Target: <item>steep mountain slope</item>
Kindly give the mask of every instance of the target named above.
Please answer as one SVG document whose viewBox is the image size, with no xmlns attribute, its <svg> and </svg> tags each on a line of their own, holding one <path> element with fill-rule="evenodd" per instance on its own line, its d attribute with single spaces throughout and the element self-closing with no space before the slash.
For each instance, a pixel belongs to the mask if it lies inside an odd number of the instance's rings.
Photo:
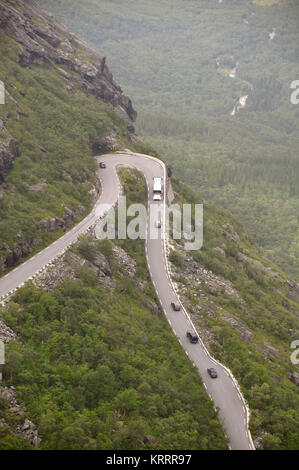
<svg viewBox="0 0 299 470">
<path fill-rule="evenodd" d="M 91 448 L 98 449 L 171 448 L 218 449 L 225 445 L 218 423 L 197 374 L 170 330 L 161 311 L 147 270 L 143 241 L 130 240 L 100 241 L 85 236 L 47 271 L 39 275 L 32 284 L 20 289 L 3 308 L 0 316 L 18 336 L 9 340 L 4 377 L 6 387 L 15 384 L 19 403 L 26 408 L 28 418 L 35 423 L 42 438 L 42 448 Z M 299 367 L 291 362 L 291 343 L 299 337 L 299 286 L 280 270 L 268 263 L 248 240 L 241 226 L 232 217 L 210 205 L 204 204 L 204 245 L 200 251 L 185 252 L 181 242 L 173 240 L 169 258 L 172 264 L 172 275 L 183 303 L 192 317 L 205 344 L 212 354 L 233 371 L 250 406 L 251 414 L 250 426 L 256 449 L 298 449 Z M 129 202 L 145 201 L 146 191 L 142 178 L 133 170 L 122 170 L 122 179 Z M 201 203 L 201 197 L 179 181 L 172 180 L 175 203 Z"/>
<path fill-rule="evenodd" d="M 24 296 L 19 306 L 25 308 L 21 323 L 17 325 L 13 310 L 18 303 L 17 297 L 0 314 L 15 331 L 0 321 L 0 338 L 6 342 L 6 363 L 4 367 L 4 382 L 0 395 L 0 449 L 27 449 L 41 444 L 34 424 L 37 424 L 42 448 L 179 448 L 226 448 L 226 439 L 215 411 L 198 375 L 181 350 L 160 312 L 146 268 L 143 243 L 136 244 L 130 254 L 116 245 L 99 244 L 93 239 L 82 239 L 46 276 L 18 293 Z M 91 50 L 52 17 L 31 2 L 0 0 L 0 75 L 5 87 L 5 105 L 1 105 L 0 164 L 0 274 L 57 237 L 88 212 L 100 189 L 95 177 L 95 163 L 93 155 L 124 145 L 142 150 L 145 146 L 135 138 L 133 123 L 137 115 L 131 103 L 114 81 L 103 57 Z M 185 380 L 189 382 L 189 390 L 185 390 Z M 131 245 L 122 247 L 130 252 Z M 141 200 L 145 193 L 140 190 Z"/>
<path fill-rule="evenodd" d="M 156 449 L 167 448 L 224 449 L 226 441 L 216 414 L 197 373 L 174 337 L 161 313 L 147 270 L 143 242 L 130 240 L 98 243 L 92 236 L 83 238 L 47 271 L 16 293 L 0 311 L 0 332 L 7 331 L 7 360 L 4 370 L 4 386 L 15 386 L 17 399 L 29 419 L 38 426 L 42 448 L 127 449 Z M 3 77 L 8 92 L 1 136 L 4 155 L 11 155 L 11 164 L 3 163 L 3 176 L 0 188 L 0 232 L 3 242 L 2 256 L 3 270 L 24 255 L 57 237 L 66 227 L 88 210 L 97 191 L 92 154 L 119 145 L 141 146 L 132 133 L 132 123 L 119 116 L 115 109 L 132 118 L 136 117 L 114 83 L 107 83 L 108 71 L 92 76 L 103 59 L 97 58 L 75 39 L 73 43 L 67 31 L 28 1 L 28 9 L 19 1 L 4 2 L 0 1 L 2 26 L 0 47 L 3 54 Z M 298 318 L 299 286 L 280 270 L 266 261 L 248 239 L 240 224 L 229 215 L 205 203 L 204 246 L 199 252 L 185 253 L 181 244 L 173 243 L 170 259 L 173 265 L 173 277 L 207 347 L 234 372 L 250 405 L 252 413 L 251 428 L 256 446 L 262 449 L 298 449 L 298 370 L 290 360 L 292 341 L 299 338 Z M 0 435 L 2 448 L 28 448 L 30 444 L 18 434 L 23 419 L 0 399 Z M 142 178 L 132 171 L 123 171 L 122 178 L 128 192 L 129 202 L 145 202 L 146 191 Z M 74 49 L 64 65 L 60 63 L 60 54 L 52 43 L 62 30 Z M 173 180 L 176 202 L 202 202 L 202 198 L 178 181 Z M 46 37 L 50 38 L 50 47 L 38 38 L 46 34 L 40 24 L 41 18 L 47 18 Z M 11 26 L 19 21 L 17 31 Z"/>
<path fill-rule="evenodd" d="M 299 13 L 298 2 L 291 0 L 254 2 L 247 0 L 174 0 L 114 0 L 84 0 L 39 0 L 40 4 L 52 11 L 82 37 L 95 47 L 107 51 L 112 69 L 138 107 L 137 131 L 162 153 L 173 166 L 175 174 L 201 192 L 206 199 L 231 212 L 243 223 L 250 237 L 262 247 L 267 258 L 274 262 L 299 280 L 299 246 L 298 217 L 299 211 L 298 106 L 290 103 L 291 83 L 299 77 L 298 58 L 298 28 Z M 233 115 L 231 114 L 241 98 L 248 95 L 246 105 Z"/>
<path fill-rule="evenodd" d="M 144 240 L 99 241 L 91 235 L 81 238 L 75 246 L 58 259 L 52 267 L 19 291 L 3 309 L 0 315 L 17 334 L 17 338 L 11 338 L 7 347 L 7 359 L 4 371 L 5 386 L 15 385 L 19 403 L 26 407 L 27 415 L 38 427 L 43 449 L 226 449 L 226 441 L 214 407 L 203 386 L 200 377 L 173 334 L 159 306 L 146 265 Z M 145 182 L 139 174 L 130 170 L 122 170 L 122 181 L 128 196 L 127 203 L 146 202 L 147 194 Z M 7 430 L 0 443 L 5 449 L 11 441 L 14 429 L 11 422 L 11 433 Z"/>
<path fill-rule="evenodd" d="M 204 242 L 201 250 L 185 252 L 182 241 L 172 240 L 172 250 L 169 256 L 172 266 L 172 274 L 183 303 L 190 314 L 207 347 L 215 357 L 230 368 L 237 379 L 249 404 L 251 412 L 250 427 L 256 448 L 267 449 L 299 449 L 299 393 L 298 342 L 297 346 L 297 364 L 291 362 L 292 342 L 299 339 L 299 284 L 288 278 L 286 274 L 263 258 L 259 251 L 249 240 L 241 225 L 231 216 L 212 205 L 204 203 Z M 172 182 L 175 195 L 174 203 L 181 204 L 189 202 L 202 203 L 202 197 L 177 180 Z"/>
<path fill-rule="evenodd" d="M 124 142 L 129 145 L 135 140 L 132 122 L 137 116 L 129 98 L 124 95 L 121 89 L 114 81 L 104 57 L 92 51 L 49 14 L 42 11 L 34 2 L 10 1 L 0 1 L 0 76 L 5 86 L 5 104 L 0 104 L 0 274 L 8 268 L 54 239 L 88 211 L 99 189 L 94 177 L 95 164 L 92 155 Z"/>
</svg>

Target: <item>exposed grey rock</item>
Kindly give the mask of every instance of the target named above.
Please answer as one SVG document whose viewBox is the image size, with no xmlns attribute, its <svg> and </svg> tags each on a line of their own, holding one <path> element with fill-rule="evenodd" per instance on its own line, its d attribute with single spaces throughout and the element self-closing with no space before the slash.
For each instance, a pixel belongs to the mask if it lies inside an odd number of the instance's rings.
<svg viewBox="0 0 299 470">
<path fill-rule="evenodd" d="M 128 255 L 122 248 L 116 245 L 113 245 L 113 251 L 118 262 L 123 268 L 125 272 L 128 276 L 132 278 L 135 276 L 136 270 L 136 264 L 135 260 Z"/>
<path fill-rule="evenodd" d="M 292 280 L 287 280 L 286 283 L 289 289 L 293 291 L 299 296 L 299 285 L 296 281 Z"/>
<path fill-rule="evenodd" d="M 227 322 L 234 328 L 241 332 L 242 338 L 244 341 L 249 342 L 255 335 L 241 324 L 241 323 L 234 318 L 228 317 L 221 315 L 221 319 Z"/>
<path fill-rule="evenodd" d="M 295 371 L 293 372 L 288 374 L 289 379 L 297 386 L 299 386 L 299 372 Z"/>
<path fill-rule="evenodd" d="M 286 283 L 287 287 L 288 287 L 288 291 L 287 295 L 289 299 L 298 304 L 299 304 L 299 284 L 292 280 L 288 280 Z"/>
<path fill-rule="evenodd" d="M 193 259 L 179 244 L 174 247 L 184 254 L 184 262 L 179 271 L 179 275 L 187 281 L 187 285 L 179 281 L 181 277 L 178 277 L 177 286 L 183 302 L 187 309 L 191 314 L 193 320 L 197 323 L 199 315 L 201 319 L 200 327 L 204 340 L 207 345 L 212 341 L 217 341 L 216 336 L 205 324 L 203 313 L 215 319 L 217 315 L 220 319 L 229 323 L 231 327 L 238 330 L 241 334 L 242 340 L 255 347 L 264 357 L 267 362 L 272 362 L 279 357 L 279 351 L 270 344 L 266 344 L 260 345 L 253 342 L 255 335 L 241 321 L 234 318 L 221 308 L 215 306 L 210 296 L 205 294 L 201 287 L 209 287 L 210 290 L 221 295 L 221 291 L 233 296 L 245 309 L 247 305 L 232 286 L 231 282 L 220 276 L 216 276 L 213 272 L 206 269 L 198 262 Z M 194 299 L 198 298 L 198 303 L 190 302 L 190 293 Z M 291 283 L 291 288 L 296 288 L 295 284 Z M 247 256 L 241 259 L 247 262 Z"/>
<path fill-rule="evenodd" d="M 218 253 L 224 257 L 225 258 L 226 256 L 225 251 L 220 247 L 217 247 L 213 248 L 213 252 L 214 251 Z"/>
<path fill-rule="evenodd" d="M 7 326 L 3 321 L 0 321 L 0 340 L 4 342 L 4 343 L 8 343 L 13 340 L 17 340 L 17 336 L 12 329 Z"/>
<path fill-rule="evenodd" d="M 66 278 L 75 279 L 77 278 L 77 272 L 78 268 L 85 267 L 92 270 L 96 275 L 100 284 L 109 289 L 114 289 L 115 285 L 115 280 L 111 278 L 112 271 L 109 263 L 106 257 L 101 253 L 97 253 L 95 257 L 92 261 L 88 261 L 80 255 L 72 251 L 68 250 L 66 253 L 56 260 L 54 264 L 45 271 L 39 274 L 34 280 L 34 284 L 44 289 L 49 292 L 63 282 Z M 121 268 L 130 278 L 134 277 L 136 270 L 136 262 L 120 247 L 116 245 L 113 245 L 113 252 L 118 263 Z M 147 299 L 145 302 L 144 306 L 155 314 L 160 315 L 159 307 L 153 302 Z"/>
<path fill-rule="evenodd" d="M 148 443 L 152 444 L 156 443 L 156 441 L 155 437 L 149 434 L 148 434 L 144 436 L 144 443 Z"/>
<path fill-rule="evenodd" d="M 66 230 L 67 226 L 73 223 L 75 219 L 75 212 L 67 208 L 65 208 L 65 213 L 63 217 L 62 218 L 54 217 L 55 218 L 42 219 L 39 224 L 39 228 L 41 232 L 51 232 L 56 231 L 60 229 Z"/>
<path fill-rule="evenodd" d="M 32 424 L 31 421 L 30 421 L 26 418 L 23 424 L 21 429 L 23 430 L 21 431 L 25 431 L 31 428 Z"/>
<path fill-rule="evenodd" d="M 8 401 L 11 406 L 16 406 L 17 404 L 15 396 L 15 387 L 13 386 L 9 387 L 0 387 L 0 391 L 3 397 Z"/>
<path fill-rule="evenodd" d="M 19 63 L 25 67 L 35 64 L 55 62 L 59 68 L 59 72 L 66 80 L 71 81 L 74 86 L 87 94 L 91 94 L 102 100 L 111 104 L 117 111 L 130 120 L 135 121 L 136 113 L 129 98 L 123 94 L 122 89 L 114 82 L 113 77 L 106 64 L 106 58 L 93 50 L 67 30 L 68 29 L 51 15 L 43 10 L 32 0 L 23 1 L 19 0 L 9 3 L 5 0 L 0 0 L 1 14 L 0 27 L 19 44 Z M 62 65 L 66 66 L 72 73 L 62 72 Z"/>
<path fill-rule="evenodd" d="M 66 251 L 68 252 L 56 260 L 53 266 L 49 267 L 45 272 L 43 272 L 34 279 L 34 284 L 44 289 L 48 292 L 52 290 L 60 284 L 67 278 L 73 279 L 77 278 L 75 272 L 77 268 L 84 265 L 85 261 L 80 256 L 70 251 Z"/>
<path fill-rule="evenodd" d="M 175 196 L 170 179 L 167 179 L 167 201 L 170 206 L 171 204 L 175 198 Z"/>
<path fill-rule="evenodd" d="M 298 315 L 299 314 L 298 310 L 296 313 L 296 310 L 291 307 L 289 303 L 286 299 L 282 299 L 282 303 L 281 301 L 283 307 L 285 308 L 290 312 L 296 315 Z"/>
<path fill-rule="evenodd" d="M 118 141 L 117 133 L 113 131 L 111 131 L 111 132 L 103 136 L 97 140 L 93 141 L 92 145 L 92 149 L 93 155 L 97 155 L 106 153 L 112 150 L 120 150 L 121 146 Z"/>
<path fill-rule="evenodd" d="M 93 265 L 99 269 L 100 273 L 106 276 L 110 276 L 112 274 L 110 266 L 107 260 L 103 254 L 97 254 L 95 258 L 92 263 Z"/>
<path fill-rule="evenodd" d="M 11 248 L 6 244 L 0 247 L 0 270 L 3 272 L 6 268 L 11 267 L 18 263 L 23 258 L 28 256 L 33 251 L 34 247 L 39 245 L 41 241 L 37 236 L 34 238 L 26 241 L 21 233 L 18 237 L 18 241 L 14 243 L 13 247 Z M 65 212 L 62 218 L 55 217 L 42 219 L 37 228 L 37 233 L 54 232 L 60 229 L 66 231 L 69 226 L 74 223 L 76 214 L 85 215 L 86 209 L 80 205 L 76 210 L 76 212 L 66 207 L 64 209 Z M 44 185 L 41 183 L 30 188 L 34 191 L 41 190 Z"/>
<path fill-rule="evenodd" d="M 109 289 L 113 289 L 115 286 L 115 281 L 111 277 L 111 269 L 109 263 L 104 255 L 100 254 L 96 255 L 95 259 L 91 262 L 76 253 L 72 251 L 68 250 L 64 255 L 56 260 L 54 264 L 45 271 L 38 275 L 34 280 L 34 284 L 44 289 L 49 292 L 63 282 L 66 278 L 75 279 L 77 278 L 77 270 L 81 267 L 85 267 L 92 270 L 97 276 L 100 284 Z"/>
<path fill-rule="evenodd" d="M 254 442 L 254 445 L 257 450 L 260 446 L 261 446 L 263 439 L 266 434 L 268 434 L 267 432 L 263 431 L 262 431 L 259 436 L 255 438 L 253 442 Z"/>
<path fill-rule="evenodd" d="M 46 182 L 44 181 L 41 182 L 34 185 L 29 186 L 28 189 L 31 191 L 37 192 L 43 190 L 44 186 L 45 188 Z"/>
<path fill-rule="evenodd" d="M 0 0 L 0 31 L 17 42 L 19 53 L 19 62 L 24 68 L 33 64 L 38 67 L 50 64 L 56 69 L 68 89 L 72 92 L 80 90 L 110 104 L 118 111 L 127 118 L 128 140 L 134 140 L 134 127 L 132 123 L 136 118 L 136 113 L 129 98 L 124 95 L 121 88 L 114 82 L 113 77 L 106 64 L 106 57 L 93 50 L 67 30 L 65 26 L 57 21 L 54 16 L 44 11 L 32 0 L 25 1 L 17 0 L 12 1 Z M 19 240 L 13 245 L 6 247 L 0 247 L 0 268 L 1 272 L 19 262 L 22 258 L 27 257 L 40 242 L 42 237 L 42 233 L 55 231 L 59 229 L 65 230 L 74 220 L 76 214 L 86 215 L 86 211 L 81 205 L 75 213 L 65 208 L 65 214 L 61 217 L 43 218 L 37 228 L 35 237 L 31 239 Z M 0 116 L 1 137 L 0 142 L 0 185 L 9 189 L 10 195 L 14 195 L 14 187 L 8 187 L 6 182 L 8 173 L 12 169 L 14 161 L 20 154 L 19 143 L 8 132 L 5 127 L 5 121 L 11 116 L 7 113 Z M 121 148 L 119 143 L 117 134 L 112 130 L 103 137 L 93 143 L 94 153 Z M 18 118 L 27 114 L 6 88 L 6 97 L 15 107 Z M 37 184 L 27 185 L 28 191 L 42 191 L 45 182 L 38 182 Z M 8 88 L 21 94 L 27 94 L 21 88 L 13 83 L 9 83 Z M 91 195 L 94 200 L 99 196 L 99 187 L 95 186 L 91 191 Z M 72 177 L 62 170 L 62 178 L 66 181 L 72 182 Z M 39 152 L 46 152 L 46 148 L 42 145 L 38 145 Z M 0 199 L 6 198 L 5 192 L 0 191 Z"/>
<path fill-rule="evenodd" d="M 31 444 L 36 447 L 40 447 L 41 440 L 36 425 L 25 416 L 24 420 L 18 420 L 17 423 L 11 431 L 15 435 L 20 435 L 28 439 Z M 14 386 L 8 387 L 4 387 L 0 386 L 0 394 L 7 400 L 9 407 L 10 412 L 19 417 L 19 419 L 24 415 L 24 411 L 17 402 L 16 397 L 16 390 Z M 0 426 L 6 426 L 6 421 L 1 419 Z"/>
<path fill-rule="evenodd" d="M 276 277 L 276 278 L 280 276 L 278 272 L 274 271 L 269 267 L 266 266 L 260 261 L 250 257 L 244 254 L 239 252 L 236 257 L 236 260 L 241 263 L 245 265 L 248 263 L 261 270 L 268 274 L 271 277 Z"/>
<path fill-rule="evenodd" d="M 265 344 L 262 346 L 252 342 L 253 343 L 249 343 L 253 346 L 261 353 L 262 353 L 265 358 L 268 362 L 273 362 L 273 359 L 277 359 L 279 355 L 278 351 L 272 346 L 268 344 Z"/>
<path fill-rule="evenodd" d="M 160 317 L 161 313 L 159 306 L 154 302 L 151 300 L 147 298 L 145 299 L 141 299 L 141 302 L 144 307 L 152 313 L 153 313 L 157 316 Z"/>
<path fill-rule="evenodd" d="M 42 232 L 54 232 L 60 229 L 61 229 L 65 230 L 66 226 L 65 222 L 63 219 L 56 217 L 51 217 L 53 218 L 48 218 L 42 219 L 39 223 L 39 230 Z"/>
<path fill-rule="evenodd" d="M 167 165 L 167 175 L 170 179 L 173 173 L 173 169 L 171 165 Z"/>
<path fill-rule="evenodd" d="M 244 326 L 240 326 L 238 329 L 242 334 L 242 339 L 245 341 L 249 342 L 255 335 L 246 328 Z"/>
<path fill-rule="evenodd" d="M 127 129 L 130 133 L 134 134 L 135 132 L 135 126 L 134 128 L 133 124 L 129 124 L 127 125 Z"/>
<path fill-rule="evenodd" d="M 20 152 L 19 145 L 18 141 L 11 136 L 4 127 L 3 131 L 6 135 L 4 139 L 2 138 L 0 142 L 0 184 L 6 181 L 7 176 L 10 170 L 12 169 L 15 158 L 20 157 Z"/>
<path fill-rule="evenodd" d="M 201 284 L 206 285 L 211 289 L 215 291 L 219 291 L 223 290 L 229 295 L 234 297 L 240 301 L 242 301 L 239 296 L 236 290 L 232 286 L 231 282 L 227 280 L 220 276 L 216 275 L 211 271 L 204 268 L 199 262 L 194 260 L 188 252 L 184 251 L 182 247 L 176 247 L 177 250 L 181 251 L 184 255 L 184 259 L 183 268 L 179 270 L 188 280 L 188 285 L 198 288 Z M 180 288 L 184 291 L 184 285 Z"/>
<path fill-rule="evenodd" d="M 24 240 L 15 243 L 12 249 L 8 249 L 5 256 L 4 264 L 6 268 L 14 265 L 22 258 L 28 256 L 32 251 L 32 247 L 30 243 Z M 5 251 L 2 246 L 1 250 L 0 248 L 0 253 L 4 251 L 5 254 Z"/>
<path fill-rule="evenodd" d="M 86 208 L 84 206 L 80 205 L 76 208 L 76 213 L 81 216 L 87 215 L 86 214 Z M 98 195 L 98 190 L 97 193 Z M 97 188 L 96 189 L 97 191 Z"/>
<path fill-rule="evenodd" d="M 222 233 L 223 235 L 229 238 L 236 243 L 240 242 L 240 237 L 234 228 L 233 225 L 229 224 L 225 224 L 221 226 L 223 227 Z"/>
</svg>

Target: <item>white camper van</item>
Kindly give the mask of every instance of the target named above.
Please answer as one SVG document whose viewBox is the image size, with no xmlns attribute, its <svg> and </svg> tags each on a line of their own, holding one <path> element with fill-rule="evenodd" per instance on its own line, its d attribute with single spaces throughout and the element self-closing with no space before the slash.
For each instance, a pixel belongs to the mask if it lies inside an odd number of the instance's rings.
<svg viewBox="0 0 299 470">
<path fill-rule="evenodd" d="M 162 188 L 162 178 L 158 177 L 154 177 L 153 180 L 153 200 L 156 201 L 160 201 L 163 199 Z"/>
</svg>

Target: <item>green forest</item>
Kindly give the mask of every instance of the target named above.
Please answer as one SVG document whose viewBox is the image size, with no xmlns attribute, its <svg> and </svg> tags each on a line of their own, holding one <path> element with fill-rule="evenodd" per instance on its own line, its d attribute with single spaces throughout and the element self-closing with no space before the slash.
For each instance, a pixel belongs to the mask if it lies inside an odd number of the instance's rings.
<svg viewBox="0 0 299 470">
<path fill-rule="evenodd" d="M 18 62 L 18 43 L 0 31 L 0 74 L 9 95 L 3 110 L 7 118 L 5 125 L 7 130 L 20 144 L 21 158 L 16 159 L 7 181 L 0 189 L 0 262 L 20 238 L 32 244 L 32 253 L 37 252 L 63 234 L 62 229 L 51 232 L 38 230 L 40 220 L 64 216 L 67 210 L 72 211 L 74 215 L 73 223 L 77 222 L 91 210 L 96 182 L 95 173 L 96 163 L 92 155 L 92 142 L 113 129 L 117 132 L 119 141 L 126 147 L 131 145 L 127 140 L 127 122 L 111 106 L 93 96 L 88 96 L 78 89 L 71 94 L 67 92 L 64 81 L 55 64 L 50 62 L 42 66 L 36 65 L 24 69 Z M 0 275 L 4 273 L 6 267 L 0 263 Z M 6 138 L 4 131 L 0 129 L 0 138 Z M 146 148 L 140 142 L 138 149 Z"/>
<path fill-rule="evenodd" d="M 204 245 L 199 251 L 185 251 L 183 240 L 170 240 L 169 267 L 181 300 L 210 354 L 232 371 L 250 408 L 249 427 L 257 450 L 299 450 L 299 403 L 298 366 L 291 361 L 292 343 L 299 338 L 299 289 L 289 276 L 299 281 L 299 105 L 291 104 L 291 83 L 299 78 L 299 0 L 35 0 L 106 57 L 109 69 L 138 112 L 136 131 L 140 140 L 129 134 L 128 121 L 111 106 L 79 86 L 68 91 L 65 74 L 67 66 L 48 59 L 21 66 L 18 43 L 9 35 L 0 30 L 0 78 L 5 84 L 7 101 L 0 122 L 0 140 L 11 134 L 19 143 L 21 153 L 0 188 L 0 277 L 13 267 L 1 262 L 17 243 L 31 243 L 30 257 L 55 240 L 88 213 L 100 191 L 93 142 L 110 133 L 122 147 L 156 156 L 167 163 L 175 204 L 204 204 Z M 229 443 L 220 420 L 196 367 L 189 359 L 166 320 L 148 270 L 144 240 L 96 240 L 92 228 L 45 268 L 0 304 L 0 334 L 6 324 L 14 333 L 5 335 L 5 362 L 0 394 L 0 449 L 83 450 L 227 450 Z M 147 202 L 147 187 L 143 176 L 134 169 L 118 169 L 128 205 Z M 66 226 L 52 232 L 40 230 L 40 220 L 61 218 L 70 210 L 74 216 Z M 31 444 L 23 428 L 25 418 L 33 422 L 42 444 Z M 6 398 L 3 387 L 14 387 L 16 403 Z M 27 32 L 41 23 L 28 15 Z M 91 64 L 99 59 L 90 54 Z"/>
<path fill-rule="evenodd" d="M 108 58 L 108 63 L 115 77 L 132 99 L 138 112 L 137 131 L 160 152 L 173 167 L 175 175 L 198 190 L 204 198 L 233 213 L 243 224 L 251 239 L 258 243 L 266 257 L 298 280 L 299 234 L 298 224 L 299 204 L 299 139 L 298 135 L 299 107 L 290 103 L 291 82 L 299 78 L 298 47 L 299 7 L 296 1 L 271 1 L 227 0 L 220 3 L 215 0 L 138 0 L 84 0 L 37 0 L 41 6 L 51 11 L 63 22 Z M 232 112 L 242 96 L 247 96 L 246 105 L 232 116 Z"/>
<path fill-rule="evenodd" d="M 298 414 L 299 402 L 298 386 L 294 385 L 290 379 L 290 374 L 297 368 L 290 362 L 290 343 L 298 337 L 299 321 L 299 299 L 290 300 L 286 274 L 265 260 L 250 242 L 242 227 L 235 218 L 210 204 L 205 204 L 204 244 L 200 251 L 184 252 L 180 239 L 168 256 L 174 268 L 173 277 L 178 286 L 182 301 L 213 356 L 230 368 L 240 385 L 251 411 L 250 428 L 253 437 L 258 443 L 257 447 L 264 450 L 299 449 L 298 430 L 299 418 Z M 177 180 L 172 183 L 176 196 L 175 203 L 182 204 L 187 202 L 202 203 L 202 197 L 187 186 Z M 219 282 L 213 285 L 208 282 L 191 282 L 188 272 L 190 257 L 197 262 L 197 277 L 203 265 Z M 233 241 L 224 231 L 226 226 L 232 226 L 238 235 Z M 224 279 L 230 282 L 230 290 L 218 283 Z"/>
<path fill-rule="evenodd" d="M 50 292 L 29 284 L 16 293 L 0 315 L 18 335 L 20 341 L 9 343 L 3 384 L 16 386 L 18 400 L 38 427 L 42 440 L 41 449 L 115 449 L 227 449 L 227 442 L 213 405 L 202 384 L 201 378 L 176 339 L 159 307 L 146 265 L 144 240 L 119 242 L 136 263 L 135 277 L 129 277 L 121 261 L 114 252 L 112 243 L 108 240 L 99 241 L 91 236 L 83 236 L 70 250 L 88 263 L 76 269 L 75 278 L 67 278 Z M 122 181 L 127 191 L 127 203 L 146 201 L 145 181 L 137 174 L 125 169 L 122 173 Z M 26 443 L 12 436 L 8 425 L 6 429 L 0 428 L 0 449 L 26 448 Z M 111 287 L 101 284 L 95 272 L 96 259 L 104 256 L 109 268 L 106 279 Z M 15 423 L 0 399 L 0 418 L 6 417 L 11 427 Z M 153 440 L 146 439 L 149 434 Z"/>
<path fill-rule="evenodd" d="M 205 391 L 200 377 L 177 341 L 160 309 L 147 268 L 143 240 L 96 241 L 92 236 L 82 236 L 67 254 L 65 263 L 72 263 L 71 253 L 86 263 L 75 270 L 75 277 L 69 277 L 50 291 L 30 284 L 20 289 L 7 304 L 0 316 L 18 335 L 19 341 L 10 343 L 7 349 L 7 362 L 4 372 L 4 385 L 15 384 L 18 401 L 26 410 L 27 415 L 37 426 L 42 439 L 41 449 L 226 449 L 226 440 L 212 403 Z M 234 218 L 209 203 L 205 209 L 205 241 L 202 250 L 192 252 L 192 257 L 208 270 L 230 282 L 238 295 L 229 295 L 222 288 L 212 289 L 208 284 L 192 286 L 186 278 L 188 264 L 180 242 L 170 254 L 170 260 L 174 267 L 174 279 L 178 283 L 183 302 L 202 335 L 205 343 L 215 357 L 232 369 L 250 406 L 251 413 L 250 428 L 254 439 L 259 438 L 259 449 L 298 449 L 298 389 L 289 378 L 294 369 L 290 359 L 290 342 L 298 337 L 298 303 L 289 299 L 286 275 L 263 259 L 247 238 L 242 228 Z M 121 170 L 121 178 L 126 191 L 128 205 L 138 201 L 146 202 L 146 188 L 142 176 L 134 170 Z M 177 204 L 202 202 L 201 196 L 177 180 L 173 180 Z M 1 430 L 1 448 L 26 448 L 26 442 L 13 436 L 8 427 Z M 125 265 L 115 253 L 115 247 L 121 247 L 136 263 L 134 276 L 128 276 Z M 104 282 L 96 274 L 95 267 L 102 256 L 109 266 Z M 223 236 L 223 226 L 227 224 L 232 225 L 240 237 L 237 243 Z M 0 400 L 0 415 L 13 427 L 14 419 Z M 247 331 L 248 342 L 227 318 L 233 319 Z M 240 253 L 247 256 L 247 263 L 239 263 Z M 225 258 L 216 250 L 220 246 L 225 253 Z M 146 440 L 149 434 L 155 441 Z"/>
</svg>

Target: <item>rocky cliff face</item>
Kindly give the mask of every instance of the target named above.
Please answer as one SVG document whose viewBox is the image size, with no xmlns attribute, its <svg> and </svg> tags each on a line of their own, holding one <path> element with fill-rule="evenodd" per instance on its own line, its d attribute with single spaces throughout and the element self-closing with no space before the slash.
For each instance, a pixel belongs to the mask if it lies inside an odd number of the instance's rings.
<svg viewBox="0 0 299 470">
<path fill-rule="evenodd" d="M 0 417 L 0 428 L 4 437 L 7 432 L 10 436 L 21 437 L 27 444 L 26 448 L 30 449 L 39 448 L 41 441 L 36 425 L 26 417 L 24 410 L 18 403 L 16 397 L 16 390 L 14 386 L 8 387 L 2 387 L 0 383 L 0 397 L 4 399 L 4 404 L 2 401 L 2 408 L 0 414 L 0 416 L 4 414 L 3 411 L 6 409 L 11 417 L 9 422 L 5 417 Z"/>
<path fill-rule="evenodd" d="M 43 67 L 50 63 L 55 66 L 59 75 L 63 77 L 67 91 L 71 93 L 80 90 L 110 104 L 124 117 L 128 120 L 128 134 L 134 132 L 133 122 L 137 114 L 133 107 L 130 99 L 124 95 L 121 88 L 115 82 L 106 64 L 106 58 L 90 48 L 73 34 L 52 15 L 41 9 L 31 0 L 24 2 L 20 0 L 0 0 L 0 29 L 18 44 L 18 61 L 21 66 L 28 67 L 33 65 Z M 8 132 L 5 128 L 5 121 L 8 116 L 2 116 L 0 107 L 0 185 L 4 182 L 13 165 L 14 159 L 20 155 L 18 142 Z M 6 98 L 14 103 L 20 118 L 23 114 L 18 105 L 6 91 Z"/>
<path fill-rule="evenodd" d="M 31 0 L 24 2 L 20 0 L 0 0 L 0 28 L 17 42 L 19 46 L 19 62 L 22 66 L 27 67 L 33 64 L 38 64 L 42 65 L 51 61 L 59 66 L 59 70 L 67 83 L 70 91 L 75 88 L 79 88 L 86 93 L 92 94 L 104 101 L 112 104 L 114 108 L 131 121 L 136 120 L 136 112 L 133 108 L 131 100 L 123 94 L 122 90 L 114 81 L 111 73 L 106 64 L 106 58 L 93 50 L 77 38 L 62 24 L 50 14 L 40 8 Z"/>
<path fill-rule="evenodd" d="M 2 119 L 0 119 L 0 129 L 2 137 L 0 141 L 0 184 L 5 181 L 10 170 L 12 169 L 13 163 L 16 157 L 20 156 L 20 152 L 19 145 L 18 141 L 12 137 L 6 129 L 4 123 Z"/>
</svg>

